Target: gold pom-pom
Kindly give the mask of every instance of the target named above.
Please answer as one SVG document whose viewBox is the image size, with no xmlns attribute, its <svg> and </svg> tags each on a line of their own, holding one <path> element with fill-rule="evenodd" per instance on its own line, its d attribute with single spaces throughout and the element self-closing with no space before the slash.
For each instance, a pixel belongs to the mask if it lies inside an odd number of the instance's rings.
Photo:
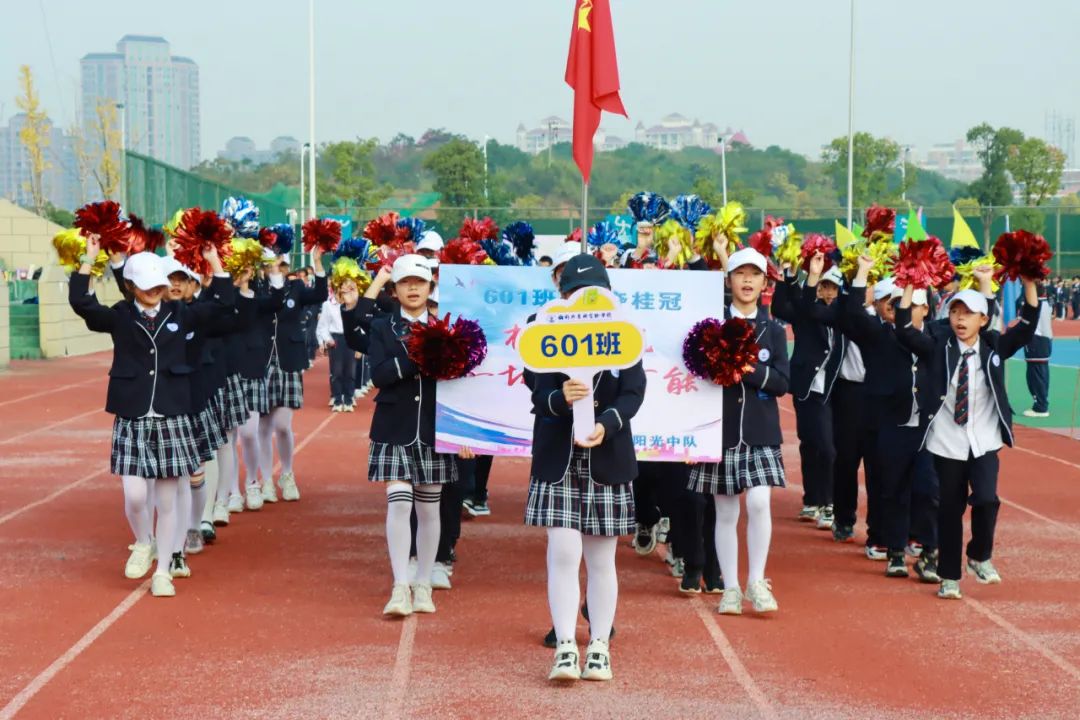
<svg viewBox="0 0 1080 720">
<path fill-rule="evenodd" d="M 802 263 L 802 235 L 796 231 L 793 225 L 790 224 L 785 227 L 785 240 L 774 250 L 774 257 L 778 265 L 782 267 L 786 264 L 794 269 L 799 268 Z"/>
<path fill-rule="evenodd" d="M 80 266 L 80 257 L 86 253 L 86 241 L 77 227 L 59 232 L 53 237 L 53 245 L 57 252 L 60 264 L 67 272 L 76 272 Z M 91 268 L 91 275 L 98 277 L 102 276 L 108 264 L 108 255 L 104 250 L 100 250 Z"/>
<path fill-rule="evenodd" d="M 262 260 L 263 248 L 258 240 L 245 238 L 233 237 L 226 246 L 228 253 L 223 262 L 224 269 L 235 277 L 250 269 L 258 268 Z"/>
<path fill-rule="evenodd" d="M 344 283 L 351 280 L 355 283 L 359 294 L 363 295 L 369 287 L 372 281 L 370 274 L 361 268 L 357 261 L 348 257 L 342 257 L 335 261 L 331 269 L 330 283 L 335 292 L 340 291 Z"/>
<path fill-rule="evenodd" d="M 865 253 L 874 260 L 866 280 L 871 286 L 888 275 L 897 254 L 897 246 L 891 242 L 870 240 L 857 242 L 843 248 L 840 271 L 850 283 L 858 272 L 858 258 Z"/>
<path fill-rule="evenodd" d="M 741 235 L 747 231 L 747 213 L 741 204 L 735 201 L 730 201 L 714 214 L 704 216 L 698 226 L 695 236 L 699 253 L 707 259 L 715 259 L 715 253 L 713 249 L 713 240 L 720 236 L 727 238 L 727 251 L 730 256 L 742 243 Z"/>
<path fill-rule="evenodd" d="M 956 273 L 959 284 L 959 290 L 972 289 L 979 289 L 979 282 L 974 276 L 974 269 L 978 267 L 986 265 L 992 267 L 995 274 L 992 283 L 993 292 L 998 292 L 1000 288 L 1000 284 L 997 279 L 997 275 L 1002 266 L 996 261 L 993 255 L 988 254 L 978 258 L 970 262 L 956 266 Z"/>
<path fill-rule="evenodd" d="M 675 260 L 675 265 L 683 268 L 694 254 L 691 231 L 673 219 L 669 219 L 655 229 L 655 245 L 658 258 L 663 262 L 667 262 L 671 239 L 675 238 L 679 245 L 679 251 Z"/>
</svg>

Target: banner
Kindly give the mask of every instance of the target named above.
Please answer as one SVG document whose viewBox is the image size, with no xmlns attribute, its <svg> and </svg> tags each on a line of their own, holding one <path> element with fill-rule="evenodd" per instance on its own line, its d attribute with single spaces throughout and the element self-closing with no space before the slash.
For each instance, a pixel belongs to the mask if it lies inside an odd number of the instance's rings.
<svg viewBox="0 0 1080 720">
<path fill-rule="evenodd" d="M 440 313 L 477 320 L 485 332 L 489 347 L 487 357 L 471 377 L 438 383 L 436 411 L 436 450 L 453 453 L 465 445 L 482 454 L 523 457 L 530 455 L 533 421 L 531 398 L 517 346 L 529 317 L 557 296 L 550 271 L 545 268 L 445 265 L 440 267 Z M 645 332 L 643 363 L 648 381 L 645 401 L 631 423 L 639 460 L 718 462 L 722 457 L 722 387 L 691 376 L 682 361 L 682 341 L 695 322 L 706 317 L 722 317 L 723 273 L 713 272 L 646 270 L 609 270 L 613 292 L 622 304 L 626 317 Z"/>
</svg>

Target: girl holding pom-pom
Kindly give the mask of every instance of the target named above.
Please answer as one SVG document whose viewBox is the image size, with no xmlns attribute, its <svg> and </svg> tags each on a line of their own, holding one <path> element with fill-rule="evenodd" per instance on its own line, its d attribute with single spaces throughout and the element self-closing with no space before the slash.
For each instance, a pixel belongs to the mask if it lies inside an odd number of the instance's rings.
<svg viewBox="0 0 1080 720">
<path fill-rule="evenodd" d="M 200 467 L 191 415 L 190 369 L 186 355 L 186 335 L 203 329 L 232 307 L 233 287 L 212 245 L 201 252 L 215 276 L 209 288 L 210 301 L 191 305 L 165 297 L 169 282 L 161 257 L 149 252 L 135 253 L 125 263 L 122 277 L 131 297 L 108 308 L 99 304 L 90 285 L 91 266 L 101 247 L 97 235 L 91 235 L 86 241 L 87 253 L 69 284 L 69 303 L 91 331 L 110 333 L 114 347 L 105 411 L 114 415 L 111 461 L 112 472 L 122 478 L 127 516 L 136 540 L 124 572 L 128 578 L 140 578 L 150 569 L 155 551 L 158 555 L 157 568 L 152 577 L 151 593 L 158 597 L 176 595 L 170 572 L 170 555 L 180 524 L 188 521 L 177 517 L 178 483 Z M 153 482 L 158 521 L 155 534 L 147 499 Z"/>
<path fill-rule="evenodd" d="M 725 318 L 740 318 L 752 324 L 759 351 L 752 370 L 743 374 L 738 382 L 724 388 L 724 453 L 722 462 L 697 464 L 690 469 L 689 490 L 713 495 L 716 511 L 715 543 L 724 585 L 718 612 L 737 616 L 742 613 L 744 598 L 739 582 L 738 564 L 739 548 L 737 532 L 741 495 L 745 493 L 748 518 L 746 531 L 749 566 L 745 595 L 757 612 L 775 612 L 778 606 L 765 571 L 771 536 L 771 487 L 784 487 L 785 477 L 781 451 L 782 436 L 777 398 L 788 392 L 789 366 L 785 331 L 758 305 L 768 280 L 766 257 L 752 248 L 740 249 L 728 257 L 725 242 L 718 242 L 714 247 L 731 290 L 731 304 L 725 311 Z"/>
</svg>

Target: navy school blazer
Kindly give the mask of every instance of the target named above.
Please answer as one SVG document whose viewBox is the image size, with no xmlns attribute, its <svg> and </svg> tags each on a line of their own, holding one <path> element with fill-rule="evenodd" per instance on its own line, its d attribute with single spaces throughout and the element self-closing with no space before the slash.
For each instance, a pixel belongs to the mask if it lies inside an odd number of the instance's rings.
<svg viewBox="0 0 1080 720">
<path fill-rule="evenodd" d="M 759 351 L 758 359 L 752 372 L 745 375 L 740 383 L 723 388 L 723 432 L 725 448 L 733 448 L 742 443 L 752 446 L 780 446 L 783 440 L 779 417 L 777 398 L 789 392 L 790 374 L 786 333 L 779 323 L 769 318 L 764 309 L 759 307 L 757 317 L 753 320 Z M 725 318 L 732 318 L 729 306 L 725 311 Z"/>
<path fill-rule="evenodd" d="M 316 275 L 314 287 L 308 289 L 300 279 L 285 282 L 283 304 L 265 327 L 269 334 L 270 355 L 267 359 L 268 364 L 276 350 L 279 367 L 286 372 L 297 372 L 308 368 L 308 355 L 304 330 L 302 326 L 304 308 L 314 305 L 320 306 L 328 298 L 327 277 Z"/>
<path fill-rule="evenodd" d="M 406 446 L 419 442 L 433 447 L 435 439 L 435 379 L 421 375 L 418 367 L 408 356 L 404 342 L 411 324 L 399 315 L 378 316 L 371 323 L 368 357 L 372 383 L 379 391 L 375 399 L 375 408 L 369 438 L 375 442 Z"/>
<path fill-rule="evenodd" d="M 833 346 L 829 346 L 827 325 L 809 309 L 814 306 L 835 313 L 831 305 L 827 307 L 816 301 L 816 288 L 796 286 L 794 277 L 776 284 L 771 308 L 774 316 L 791 324 L 795 338 L 794 350 L 790 362 L 790 390 L 796 399 L 805 401 L 809 396 L 814 378 L 821 368 L 825 367 L 824 399 L 829 398 L 845 354 L 847 341 L 842 332 L 834 332 Z M 840 297 L 832 304 L 842 301 Z"/>
<path fill-rule="evenodd" d="M 238 295 L 236 305 L 238 311 L 237 330 L 230 338 L 230 356 L 241 376 L 246 379 L 257 380 L 265 378 L 270 357 L 271 349 L 268 335 L 265 330 L 266 324 L 273 322 L 273 316 L 285 303 L 285 293 L 284 288 L 279 289 L 269 288 L 256 293 L 255 297 L 250 298 Z"/>
</svg>

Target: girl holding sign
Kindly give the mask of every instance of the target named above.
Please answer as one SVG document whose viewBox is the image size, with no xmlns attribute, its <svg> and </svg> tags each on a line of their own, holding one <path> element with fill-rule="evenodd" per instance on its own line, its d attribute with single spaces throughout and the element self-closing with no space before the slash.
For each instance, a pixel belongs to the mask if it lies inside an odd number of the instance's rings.
<svg viewBox="0 0 1080 720">
<path fill-rule="evenodd" d="M 562 373 L 525 373 L 525 381 L 532 392 L 534 423 L 531 476 L 525 524 L 547 528 L 548 598 L 557 642 L 550 680 L 610 680 L 612 676 L 608 643 L 619 593 L 614 560 L 618 536 L 634 533 L 635 516 L 631 482 L 638 473 L 630 422 L 643 402 L 647 377 L 640 362 L 622 371 L 605 371 L 594 376 L 593 385 L 596 425 L 586 441 L 574 443 L 573 403 L 587 401 L 589 386 Z M 590 255 L 579 254 L 568 260 L 559 278 L 559 289 L 564 298 L 584 287 L 610 288 L 609 277 L 601 261 Z M 583 672 L 579 664 L 579 652 L 575 636 L 576 620 L 579 604 L 579 567 L 583 554 L 586 562 L 590 636 Z"/>
<path fill-rule="evenodd" d="M 777 399 L 788 391 L 789 371 L 786 337 L 783 328 L 758 306 L 767 282 L 767 260 L 761 253 L 751 248 L 740 249 L 728 258 L 722 241 L 715 244 L 718 256 L 727 274 L 731 292 L 731 303 L 725 312 L 725 318 L 743 318 L 754 326 L 759 352 L 753 370 L 743 375 L 740 382 L 724 388 L 724 454 L 722 462 L 699 464 L 691 468 L 689 486 L 691 490 L 713 495 L 716 509 L 715 542 L 724 585 L 719 613 L 741 615 L 744 597 L 739 584 L 738 564 L 739 548 L 737 528 L 740 511 L 740 495 L 745 493 L 748 518 L 746 533 L 749 565 L 746 594 L 756 612 L 774 612 L 779 608 L 764 573 L 771 539 L 771 487 L 784 487 L 785 477 L 781 451 L 782 436 Z"/>
</svg>

